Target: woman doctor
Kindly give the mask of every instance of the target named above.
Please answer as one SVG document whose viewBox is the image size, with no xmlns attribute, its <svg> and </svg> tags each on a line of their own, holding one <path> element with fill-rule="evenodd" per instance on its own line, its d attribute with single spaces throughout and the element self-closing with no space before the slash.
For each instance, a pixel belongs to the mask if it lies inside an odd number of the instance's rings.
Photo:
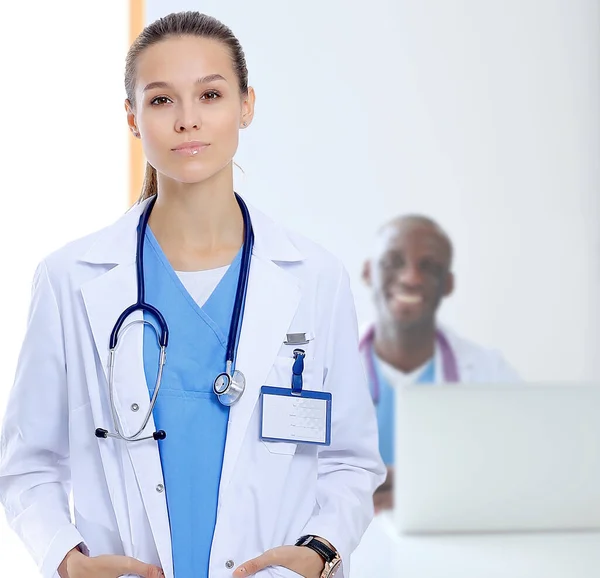
<svg viewBox="0 0 600 578">
<path fill-rule="evenodd" d="M 148 163 L 141 201 L 111 226 L 69 244 L 46 258 L 37 268 L 27 331 L 2 431 L 0 470 L 0 498 L 10 522 L 47 578 L 115 578 L 122 575 L 181 577 L 348 577 L 350 556 L 373 516 L 372 495 L 386 475 L 377 448 L 377 427 L 358 352 L 356 319 L 347 275 L 339 262 L 315 244 L 280 227 L 233 192 L 232 160 L 238 144 L 238 132 L 252 122 L 255 96 L 248 84 L 244 53 L 230 30 L 218 21 L 195 11 L 168 15 L 145 28 L 128 52 L 125 75 L 127 120 L 133 135 L 141 140 Z M 71 489 L 75 518 L 71 519 L 69 497 Z"/>
</svg>

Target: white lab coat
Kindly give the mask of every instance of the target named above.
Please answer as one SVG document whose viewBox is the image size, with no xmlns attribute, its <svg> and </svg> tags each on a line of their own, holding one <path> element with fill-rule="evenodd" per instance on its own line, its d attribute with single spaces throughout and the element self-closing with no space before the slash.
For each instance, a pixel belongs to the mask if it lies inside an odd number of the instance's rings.
<svg viewBox="0 0 600 578">
<path fill-rule="evenodd" d="M 376 420 L 358 352 L 356 318 L 348 276 L 338 260 L 313 243 L 278 226 L 251 207 L 255 241 L 237 363 L 246 376 L 247 388 L 241 400 L 231 408 L 219 494 L 219 505 L 209 570 L 210 578 L 228 578 L 236 566 L 276 546 L 293 543 L 303 534 L 316 534 L 330 541 L 343 556 L 342 578 L 349 576 L 349 558 L 373 516 L 372 494 L 386 476 L 378 451 Z M 70 244 L 49 256 L 37 268 L 27 331 L 3 425 L 0 460 L 0 497 L 10 524 L 28 548 L 45 578 L 57 578 L 56 569 L 68 550 L 82 542 L 92 556 L 108 553 L 125 554 L 162 567 L 167 578 L 173 578 L 170 532 L 166 503 L 158 445 L 154 440 L 130 443 L 94 437 L 97 426 L 113 431 L 106 373 L 109 335 L 120 313 L 136 301 L 135 244 L 142 204 L 135 206 L 112 226 Z M 305 332 L 315 336 L 306 348 L 304 388 L 332 392 L 332 442 L 327 448 L 290 443 L 263 442 L 259 438 L 259 391 L 262 384 L 289 385 L 293 346 L 284 345 L 286 333 Z M 134 324 L 119 347 L 115 372 L 116 404 L 126 435 L 136 432 L 150 403 L 143 365 L 142 325 Z M 256 574 L 262 578 L 298 576 L 285 568 L 273 567 Z M 70 520 L 68 494 L 72 487 L 75 521 Z M 152 419 L 146 431 L 155 431 Z M 140 411 L 130 409 L 135 402 Z"/>
<path fill-rule="evenodd" d="M 443 325 L 437 328 L 446 338 L 456 361 L 460 383 L 486 383 L 491 384 L 514 383 L 522 381 L 514 368 L 508 363 L 500 352 L 494 349 L 482 346 L 460 336 L 456 332 Z M 444 374 L 442 370 L 442 356 L 439 347 L 436 343 L 435 354 L 435 383 L 445 383 Z M 374 325 L 370 324 L 361 329 L 361 342 L 372 330 Z"/>
<path fill-rule="evenodd" d="M 445 335 L 454 354 L 456 359 L 460 383 L 471 383 L 506 384 L 519 382 L 520 378 L 517 373 L 498 350 L 479 345 L 458 335 L 459 334 L 442 325 L 439 329 Z M 441 371 L 436 371 L 436 380 L 443 381 L 443 375 Z M 436 357 L 441 357 L 436 350 Z"/>
</svg>

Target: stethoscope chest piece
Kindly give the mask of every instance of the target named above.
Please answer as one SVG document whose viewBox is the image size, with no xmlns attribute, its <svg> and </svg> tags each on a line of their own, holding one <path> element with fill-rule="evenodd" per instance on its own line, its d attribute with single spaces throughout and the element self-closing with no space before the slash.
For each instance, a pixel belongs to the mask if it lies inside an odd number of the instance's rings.
<svg viewBox="0 0 600 578">
<path fill-rule="evenodd" d="M 226 406 L 230 406 L 240 399 L 244 392 L 246 383 L 244 374 L 240 370 L 235 370 L 232 377 L 227 371 L 220 374 L 215 378 L 213 385 L 213 391 L 218 397 L 220 403 Z"/>
</svg>

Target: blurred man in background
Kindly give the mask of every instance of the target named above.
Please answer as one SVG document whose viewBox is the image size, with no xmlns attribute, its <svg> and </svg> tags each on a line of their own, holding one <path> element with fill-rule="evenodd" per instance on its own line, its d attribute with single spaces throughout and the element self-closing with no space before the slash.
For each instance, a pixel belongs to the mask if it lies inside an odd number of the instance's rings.
<svg viewBox="0 0 600 578">
<path fill-rule="evenodd" d="M 381 455 L 388 467 L 388 479 L 375 493 L 375 507 L 378 511 L 393 507 L 394 461 L 394 389 L 406 384 L 467 383 L 497 383 L 518 381 L 518 376 L 498 353 L 467 341 L 437 323 L 436 314 L 443 299 L 452 294 L 454 286 L 452 267 L 453 248 L 449 237 L 436 222 L 424 216 L 409 215 L 397 218 L 385 225 L 378 233 L 374 253 L 364 266 L 363 278 L 372 291 L 376 312 L 376 322 L 362 335 L 361 348 L 373 399 L 377 409 Z"/>
</svg>

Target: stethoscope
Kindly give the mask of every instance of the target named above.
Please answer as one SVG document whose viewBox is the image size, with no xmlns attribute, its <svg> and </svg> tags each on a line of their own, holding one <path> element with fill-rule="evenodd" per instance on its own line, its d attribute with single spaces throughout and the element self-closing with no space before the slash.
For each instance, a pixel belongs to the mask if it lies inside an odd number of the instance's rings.
<svg viewBox="0 0 600 578">
<path fill-rule="evenodd" d="M 166 432 L 160 429 L 149 436 L 139 437 L 147 425 L 153 412 L 161 385 L 169 337 L 169 330 L 165 319 L 159 310 L 145 301 L 144 255 L 144 241 L 149 218 L 157 196 L 155 195 L 147 204 L 142 213 L 137 229 L 136 266 L 137 301 L 121 313 L 111 333 L 109 343 L 108 380 L 110 405 L 115 433 L 109 432 L 105 429 L 97 428 L 94 435 L 99 438 L 111 437 L 127 441 L 140 441 L 149 439 L 162 440 L 166 438 Z M 114 371 L 116 352 L 120 332 L 124 333 L 129 327 L 138 323 L 149 325 L 155 333 L 160 349 L 158 371 L 153 395 L 141 426 L 131 437 L 123 434 L 114 399 Z M 235 365 L 249 277 L 251 256 L 254 242 L 254 235 L 248 208 L 240 196 L 236 192 L 235 196 L 242 212 L 244 227 L 244 239 L 239 276 L 227 344 L 225 371 L 217 375 L 213 383 L 213 390 L 222 405 L 231 406 L 241 398 L 245 389 L 245 378 L 242 372 L 235 369 Z M 144 319 L 134 320 L 123 326 L 128 317 L 138 311 L 149 313 L 158 322 L 160 333 L 154 324 Z"/>
</svg>

